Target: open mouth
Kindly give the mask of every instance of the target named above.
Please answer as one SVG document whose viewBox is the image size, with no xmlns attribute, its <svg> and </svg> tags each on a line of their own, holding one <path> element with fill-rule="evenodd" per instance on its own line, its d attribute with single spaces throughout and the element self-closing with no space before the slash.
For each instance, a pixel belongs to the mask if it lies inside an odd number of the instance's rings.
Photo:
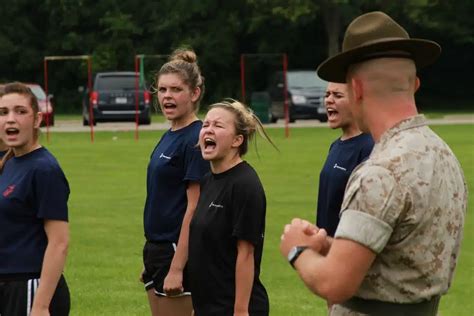
<svg viewBox="0 0 474 316">
<path fill-rule="evenodd" d="M 14 136 L 19 134 L 19 130 L 15 128 L 7 128 L 6 130 L 6 134 L 9 136 Z"/>
<path fill-rule="evenodd" d="M 162 106 L 166 109 L 175 109 L 177 107 L 176 104 L 170 103 L 166 103 Z"/>
<path fill-rule="evenodd" d="M 215 140 L 214 140 L 210 138 L 205 138 L 204 141 L 204 149 L 207 150 L 211 150 L 215 149 L 216 145 L 216 144 Z"/>
<path fill-rule="evenodd" d="M 329 119 L 334 118 L 337 116 L 338 112 L 338 111 L 333 108 L 327 108 L 327 114 Z"/>
</svg>

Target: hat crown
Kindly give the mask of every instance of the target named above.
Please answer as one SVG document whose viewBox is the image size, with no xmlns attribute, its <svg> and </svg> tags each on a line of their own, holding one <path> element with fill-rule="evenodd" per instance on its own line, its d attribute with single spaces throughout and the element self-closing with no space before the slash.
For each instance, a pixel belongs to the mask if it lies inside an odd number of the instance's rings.
<svg viewBox="0 0 474 316">
<path fill-rule="evenodd" d="M 407 31 L 386 14 L 379 11 L 364 14 L 353 20 L 346 30 L 342 47 L 342 52 L 329 58 L 319 65 L 317 72 L 320 78 L 329 81 L 342 83 L 346 82 L 346 76 L 350 65 L 376 58 L 408 58 L 414 61 L 417 69 L 419 69 L 431 64 L 439 57 L 442 48 L 435 42 L 423 39 L 416 39 L 410 38 Z"/>
<path fill-rule="evenodd" d="M 378 11 L 365 14 L 357 18 L 348 26 L 343 42 L 343 47 L 342 51 L 345 52 L 360 47 L 378 42 L 389 41 L 395 39 L 410 39 L 409 34 L 397 23 L 391 18 L 383 12 Z"/>
</svg>

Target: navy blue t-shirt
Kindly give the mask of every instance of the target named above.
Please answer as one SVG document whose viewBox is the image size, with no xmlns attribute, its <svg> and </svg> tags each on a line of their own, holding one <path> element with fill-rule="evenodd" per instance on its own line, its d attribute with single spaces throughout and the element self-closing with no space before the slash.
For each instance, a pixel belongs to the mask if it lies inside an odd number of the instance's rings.
<svg viewBox="0 0 474 316">
<path fill-rule="evenodd" d="M 4 155 L 5 155 L 7 151 L 0 151 L 0 161 Z"/>
<path fill-rule="evenodd" d="M 186 189 L 189 181 L 198 181 L 210 170 L 209 163 L 203 159 L 199 147 L 197 146 L 199 134 L 202 125 L 202 121 L 196 121 L 185 127 L 175 131 L 169 130 L 164 134 L 152 153 L 147 172 L 147 194 L 144 212 L 144 224 L 145 236 L 148 241 L 161 241 L 178 242 L 182 221 L 187 207 L 187 200 Z"/>
<path fill-rule="evenodd" d="M 334 236 L 339 220 L 340 207 L 342 203 L 347 182 L 354 168 L 367 158 L 371 153 L 374 143 L 370 134 L 361 134 L 357 136 L 343 141 L 338 139 L 332 143 L 325 163 L 320 173 L 316 225 L 326 230 L 329 236 Z"/>
<path fill-rule="evenodd" d="M 67 203 L 70 191 L 67 180 L 56 159 L 46 148 L 39 148 L 23 156 L 10 158 L 6 163 L 0 178 L 0 274 L 35 273 L 40 273 L 47 242 L 47 238 L 44 228 L 44 219 L 53 220 L 68 221 L 68 210 Z"/>
</svg>

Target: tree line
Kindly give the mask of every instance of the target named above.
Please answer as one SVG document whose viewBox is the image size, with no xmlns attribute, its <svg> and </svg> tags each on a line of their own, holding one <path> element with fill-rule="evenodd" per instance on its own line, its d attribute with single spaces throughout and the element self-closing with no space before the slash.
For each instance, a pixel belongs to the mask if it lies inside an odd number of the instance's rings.
<svg viewBox="0 0 474 316">
<path fill-rule="evenodd" d="M 92 55 L 92 73 L 108 70 L 133 70 L 135 54 L 166 55 L 177 47 L 188 46 L 195 50 L 206 81 L 207 90 L 204 104 L 226 97 L 240 98 L 240 57 L 242 53 L 276 54 L 287 53 L 289 69 L 315 69 L 320 62 L 339 51 L 345 29 L 352 19 L 362 13 L 374 10 L 383 10 L 405 27 L 412 37 L 432 39 L 440 43 L 444 49 L 439 62 L 421 73 L 422 87 L 419 93 L 430 106 L 452 106 L 444 102 L 472 101 L 474 95 L 469 70 L 474 68 L 474 23 L 472 17 L 474 1 L 452 0 L 201 0 L 161 0 L 157 1 L 123 0 L 5 0 L 0 7 L 0 59 L 0 78 L 2 82 L 17 80 L 43 84 L 43 57 L 54 55 Z M 55 94 L 58 112 L 79 112 L 81 99 L 77 86 L 85 86 L 87 81 L 87 69 L 85 61 L 62 61 L 49 64 L 49 91 Z M 246 59 L 245 74 L 249 89 L 261 89 L 271 72 L 281 69 L 283 63 L 278 55 L 264 55 Z M 144 58 L 144 68 L 149 84 L 153 84 L 153 75 L 166 59 L 160 58 Z"/>
</svg>

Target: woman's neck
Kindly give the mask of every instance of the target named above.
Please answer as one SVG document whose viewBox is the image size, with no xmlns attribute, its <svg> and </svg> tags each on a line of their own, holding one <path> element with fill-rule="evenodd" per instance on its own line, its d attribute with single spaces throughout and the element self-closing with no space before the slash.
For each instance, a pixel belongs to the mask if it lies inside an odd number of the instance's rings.
<svg viewBox="0 0 474 316">
<path fill-rule="evenodd" d="M 226 156 L 222 159 L 211 161 L 210 164 L 212 173 L 217 174 L 222 173 L 232 168 L 238 164 L 243 161 L 238 152 L 234 153 L 236 154 Z"/>
<path fill-rule="evenodd" d="M 342 135 L 340 138 L 342 141 L 355 137 L 361 134 L 363 134 L 362 133 L 358 127 L 354 124 L 347 126 L 342 128 Z"/>
<path fill-rule="evenodd" d="M 193 113 L 189 115 L 188 116 L 171 121 L 171 130 L 174 131 L 181 129 L 189 125 L 193 122 L 197 120 L 198 120 L 198 118 L 195 113 Z"/>
<path fill-rule="evenodd" d="M 13 152 L 15 157 L 20 157 L 25 155 L 33 151 L 42 147 L 39 143 L 40 142 L 34 142 L 33 144 L 25 145 L 21 147 L 17 148 L 13 147 Z"/>
</svg>

